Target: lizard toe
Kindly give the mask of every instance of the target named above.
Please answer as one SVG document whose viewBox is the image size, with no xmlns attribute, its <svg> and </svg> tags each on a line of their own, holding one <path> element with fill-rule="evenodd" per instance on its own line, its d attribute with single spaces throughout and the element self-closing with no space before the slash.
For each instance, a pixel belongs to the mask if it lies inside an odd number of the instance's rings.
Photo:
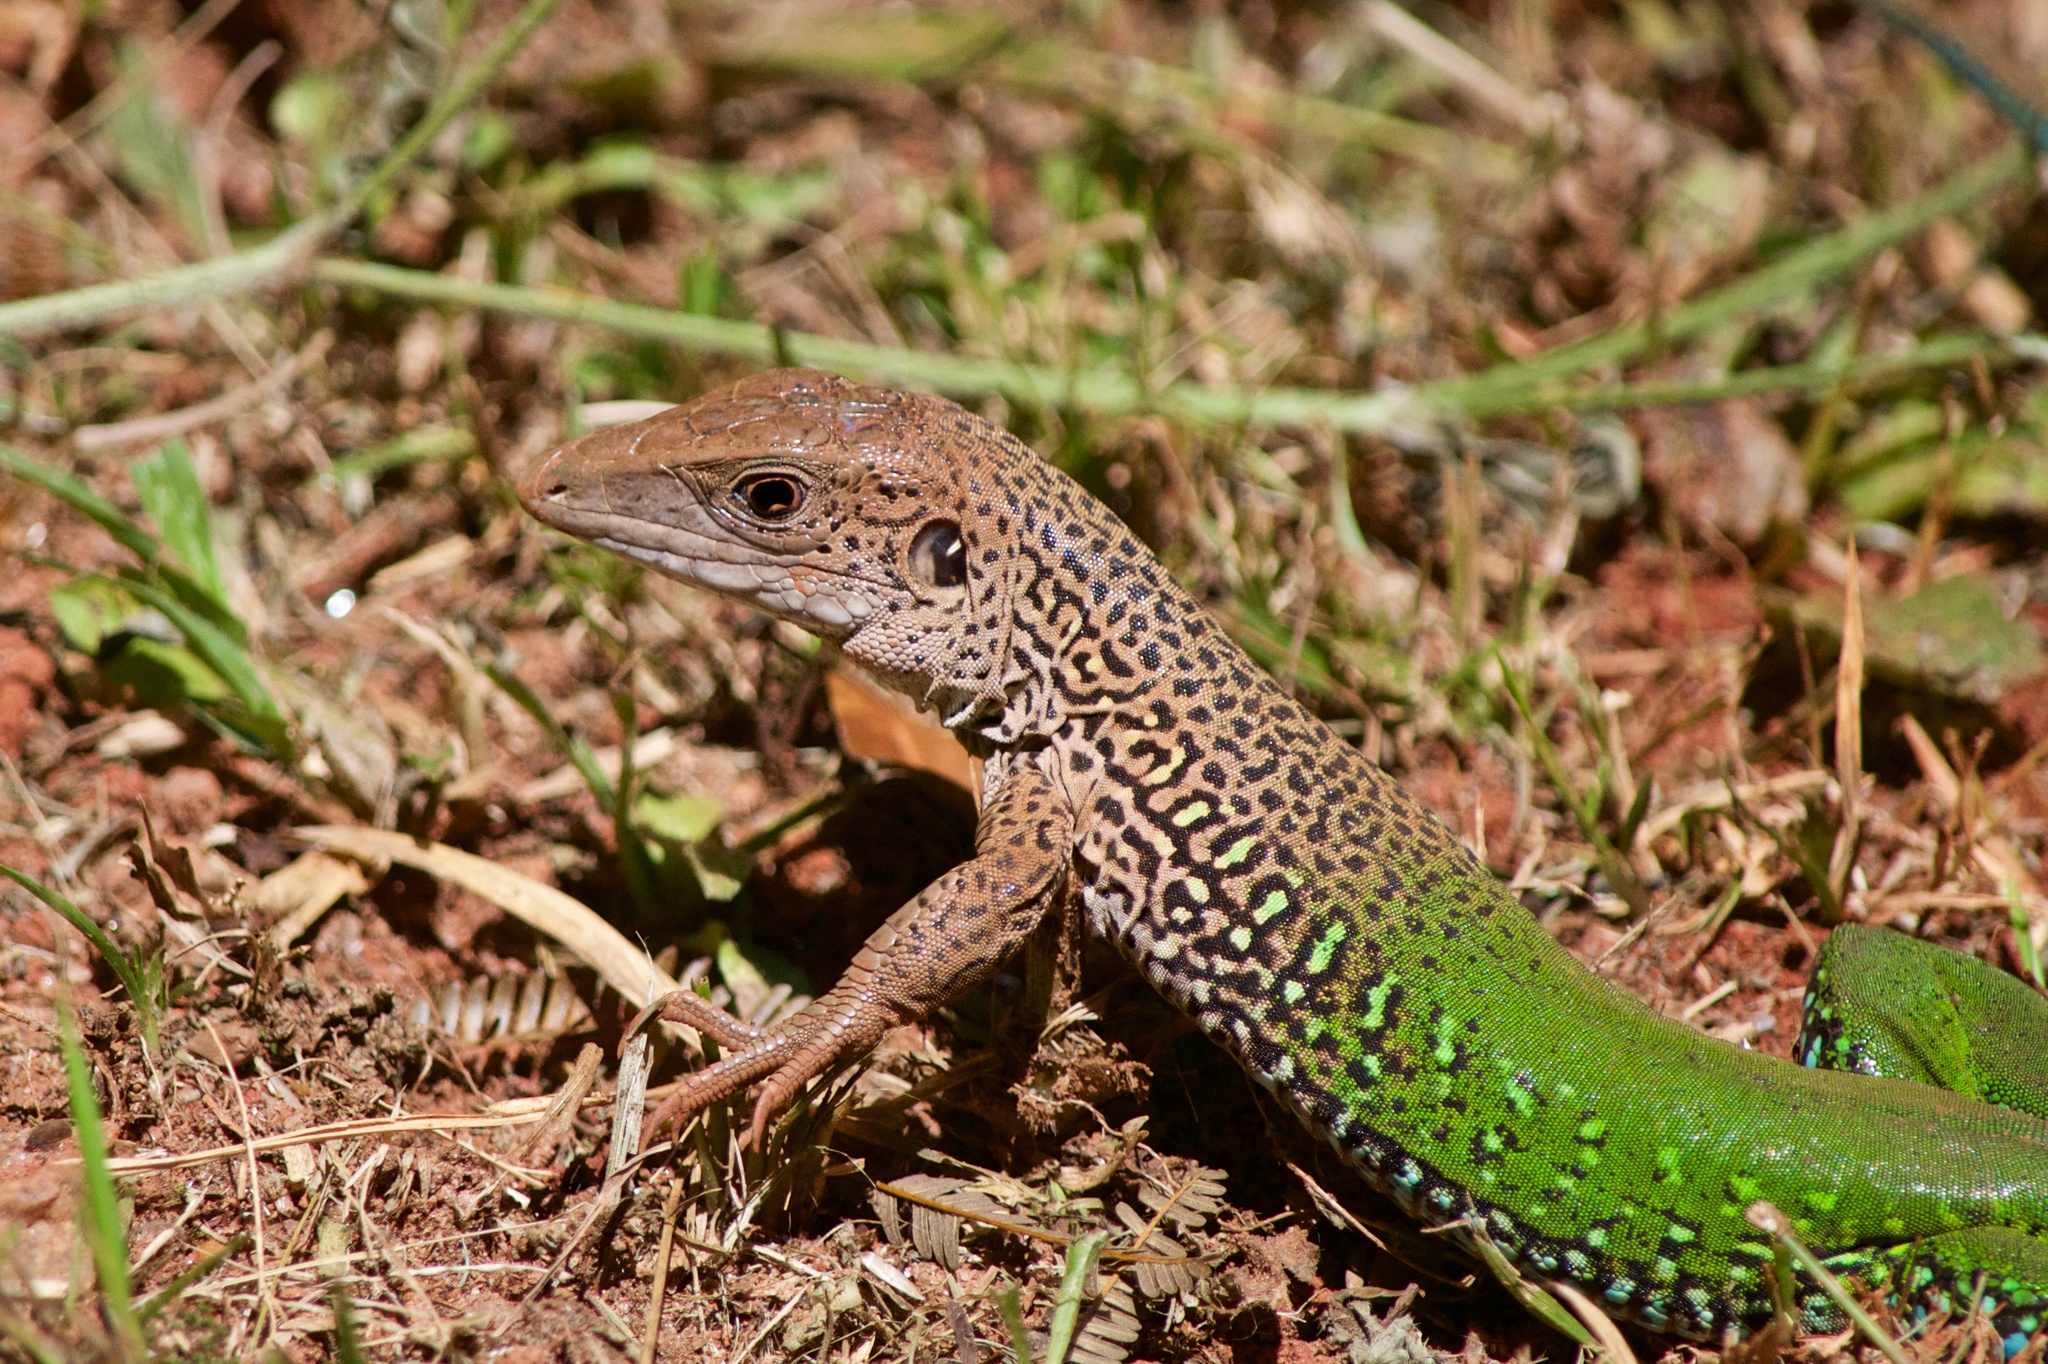
<svg viewBox="0 0 2048 1364">
<path fill-rule="evenodd" d="M 670 1125 L 678 1137 L 692 1118 L 711 1104 L 742 1091 L 753 1082 L 782 1068 L 802 1041 L 802 1037 L 775 1033 L 761 1035 L 756 1041 L 732 1055 L 686 1077 L 643 1127 L 642 1148 Z"/>
</svg>

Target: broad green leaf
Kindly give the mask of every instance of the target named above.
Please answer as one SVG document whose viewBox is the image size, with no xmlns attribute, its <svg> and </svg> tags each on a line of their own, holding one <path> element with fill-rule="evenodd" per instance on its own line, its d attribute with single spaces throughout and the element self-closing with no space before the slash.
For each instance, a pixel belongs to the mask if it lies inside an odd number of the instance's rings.
<svg viewBox="0 0 2048 1364">
<path fill-rule="evenodd" d="M 52 589 L 49 600 L 52 611 L 67 641 L 81 652 L 95 656 L 99 654 L 108 637 L 119 632 L 140 608 L 140 604 L 113 581 L 96 576 L 73 579 Z"/>
<path fill-rule="evenodd" d="M 751 1012 L 774 984 L 786 984 L 797 992 L 809 992 L 809 979 L 805 972 L 782 955 L 757 944 L 741 945 L 735 938 L 725 937 L 716 946 L 714 958 L 720 979 L 733 991 L 738 1013 L 744 1015 Z"/>
<path fill-rule="evenodd" d="M 1046 1347 L 1046 1364 L 1064 1364 L 1074 1339 L 1087 1283 L 1094 1274 L 1108 1233 L 1098 1231 L 1084 1235 L 1069 1246 L 1053 1313 L 1048 1322 L 1048 1339 Z"/>
<path fill-rule="evenodd" d="M 722 803 L 711 797 L 699 795 L 668 796 L 646 791 L 640 795 L 634 806 L 634 820 L 648 833 L 658 838 L 681 844 L 696 844 L 716 830 L 725 813 Z"/>
<path fill-rule="evenodd" d="M 255 715 L 278 720 L 282 714 L 256 666 L 239 641 L 172 595 L 148 583 L 130 578 L 122 584 L 144 602 L 162 612 L 184 636 L 188 645 L 228 683 L 243 706 Z"/>
<path fill-rule="evenodd" d="M 103 674 L 113 684 L 130 689 L 142 704 L 164 710 L 183 702 L 203 706 L 217 705 L 234 697 L 233 689 L 202 658 L 186 647 L 146 637 L 132 637 L 100 666 Z"/>
<path fill-rule="evenodd" d="M 0 446 L 0 472 L 11 474 L 46 491 L 101 526 L 116 541 L 157 572 L 166 586 L 189 611 L 198 613 L 239 648 L 247 646 L 246 626 L 216 597 L 180 566 L 163 563 L 164 549 L 155 536 L 75 476 L 48 463 Z"/>
<path fill-rule="evenodd" d="M 1989 703 L 2039 670 L 2043 660 L 2042 638 L 2024 618 L 2008 619 L 1992 583 L 1980 575 L 1964 574 L 1934 582 L 1908 597 L 1867 596 L 1863 604 L 1866 654 L 1872 677 Z M 1789 616 L 1813 635 L 1832 644 L 1841 638 L 1841 599 L 1809 596 L 1775 604 L 1774 613 Z"/>
<path fill-rule="evenodd" d="M 744 879 L 731 873 L 735 871 L 743 873 L 747 870 L 743 859 L 724 852 L 715 845 L 701 845 L 688 850 L 687 855 L 692 873 L 705 900 L 722 903 L 734 900 L 744 888 Z"/>
</svg>

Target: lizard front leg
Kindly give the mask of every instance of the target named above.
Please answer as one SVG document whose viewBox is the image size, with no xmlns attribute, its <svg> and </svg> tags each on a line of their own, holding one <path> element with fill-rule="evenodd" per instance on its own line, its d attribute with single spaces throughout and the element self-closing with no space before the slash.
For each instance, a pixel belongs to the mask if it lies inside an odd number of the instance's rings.
<svg viewBox="0 0 2048 1364">
<path fill-rule="evenodd" d="M 767 1030 L 754 1029 L 690 994 L 671 994 L 657 1006 L 662 1017 L 698 1028 L 737 1050 L 688 1078 L 646 1124 L 647 1141 L 671 1121 L 679 1130 L 697 1111 L 766 1078 L 753 1109 L 750 1141 L 758 1146 L 770 1118 L 792 1100 L 802 1085 L 843 1058 L 869 1050 L 894 1026 L 921 1019 L 992 976 L 1003 959 L 1031 933 L 1055 899 L 1071 861 L 1072 810 L 1033 760 L 1024 757 L 1003 774 L 978 823 L 975 857 L 936 880 L 871 934 L 834 987 L 797 1014 Z"/>
</svg>

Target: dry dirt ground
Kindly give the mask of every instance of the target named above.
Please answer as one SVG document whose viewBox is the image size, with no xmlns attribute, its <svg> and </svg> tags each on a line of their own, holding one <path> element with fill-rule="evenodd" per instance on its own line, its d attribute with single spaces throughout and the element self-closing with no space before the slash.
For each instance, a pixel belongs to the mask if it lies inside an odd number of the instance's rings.
<svg viewBox="0 0 2048 1364">
<path fill-rule="evenodd" d="M 613 1178 L 620 1039 L 650 976 L 604 965 L 615 948 L 765 1019 L 826 986 L 872 927 L 972 847 L 966 756 L 806 637 L 540 532 L 511 500 L 508 478 L 565 434 L 835 341 L 845 368 L 936 385 L 1012 428 L 1112 503 L 1260 658 L 1466 837 L 1568 947 L 1621 987 L 1731 1043 L 1789 1053 L 1807 964 L 1832 925 L 1865 920 L 1953 945 L 2038 981 L 2048 840 L 2048 340 L 2048 208 L 2007 124 L 1916 43 L 1841 0 L 1462 0 L 1414 5 L 1089 3 L 930 7 L 565 0 L 444 128 L 325 237 L 322 263 L 150 310 L 95 311 L 65 291 L 243 253 L 346 198 L 515 17 L 509 3 L 0 0 L 0 448 L 0 860 L 78 907 L 105 947 L 16 884 L 0 887 L 0 1357 L 980 1362 L 1072 1334 L 1071 1358 L 1390 1363 L 1571 1357 L 1485 1273 L 1435 1256 L 1109 951 L 1056 922 L 1013 969 L 813 1093 L 762 1153 L 740 1149 L 727 1111 Z M 1443 395 L 1440 424 L 1214 419 L 1172 393 L 1383 393 L 1396 384 Z M 2031 0 L 1968 0 L 1929 11 L 2023 89 L 2045 88 L 2048 22 Z M 84 1183 L 65 1041 L 74 1037 L 117 1179 L 110 1213 Z M 1134 375 L 1138 398 L 1038 401 L 1007 366 Z M 703 323 L 687 337 L 547 315 L 565 290 Z M 1979 1359 L 1982 1333 L 1961 1321 L 1910 1343 L 1919 1358 Z M 1077 1241 L 1099 1232 L 1107 1249 L 1055 1319 Z M 665 1042 L 653 1060 L 652 1099 L 697 1057 Z M 1841 247 L 1834 263 L 1770 274 L 1812 243 Z M 95 1310 L 123 1266 L 138 1309 Z M 953 354 L 992 366 L 977 378 L 917 365 Z M 4 300 L 60 302 L 30 323 Z"/>
</svg>

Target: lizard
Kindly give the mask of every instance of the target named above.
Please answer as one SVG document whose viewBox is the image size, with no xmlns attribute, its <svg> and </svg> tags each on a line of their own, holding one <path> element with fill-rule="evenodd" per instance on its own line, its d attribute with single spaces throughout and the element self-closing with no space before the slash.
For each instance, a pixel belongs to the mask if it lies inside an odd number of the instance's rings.
<svg viewBox="0 0 2048 1364">
<path fill-rule="evenodd" d="M 1722 1042 L 1657 1012 L 1574 959 L 1435 815 L 1263 673 L 1111 510 L 1009 433 L 943 398 L 860 385 L 823 371 L 785 369 L 751 377 L 635 424 L 596 431 L 541 457 L 520 482 L 521 503 L 543 524 L 817 633 L 857 665 L 930 710 L 985 763 L 975 854 L 904 905 L 867 939 L 833 988 L 775 1027 L 754 1028 L 685 991 L 649 1007 L 716 1040 L 723 1058 L 692 1072 L 645 1129 L 651 1134 L 756 1085 L 752 1137 L 811 1080 L 988 979 L 1066 892 L 1078 892 L 1083 918 L 1274 1097 L 1411 1217 L 1475 1253 L 1488 1238 L 1524 1276 L 1574 1287 L 1611 1315 L 1684 1339 L 1724 1343 L 1770 1319 L 1773 1245 L 1744 1218 L 1750 1204 L 1771 1200 L 1832 1269 L 1886 1282 L 1924 1309 L 1981 1298 L 2012 1354 L 2048 1315 L 2048 1120 L 1923 1083 L 1871 1074 L 1888 1055 L 1854 1016 L 1854 952 L 1843 948 L 1815 975 L 1802 1051 L 1848 1070 L 1815 1069 Z M 1802 1276 L 1795 1309 L 1805 1330 L 1835 1329 L 1839 1309 Z"/>
</svg>

